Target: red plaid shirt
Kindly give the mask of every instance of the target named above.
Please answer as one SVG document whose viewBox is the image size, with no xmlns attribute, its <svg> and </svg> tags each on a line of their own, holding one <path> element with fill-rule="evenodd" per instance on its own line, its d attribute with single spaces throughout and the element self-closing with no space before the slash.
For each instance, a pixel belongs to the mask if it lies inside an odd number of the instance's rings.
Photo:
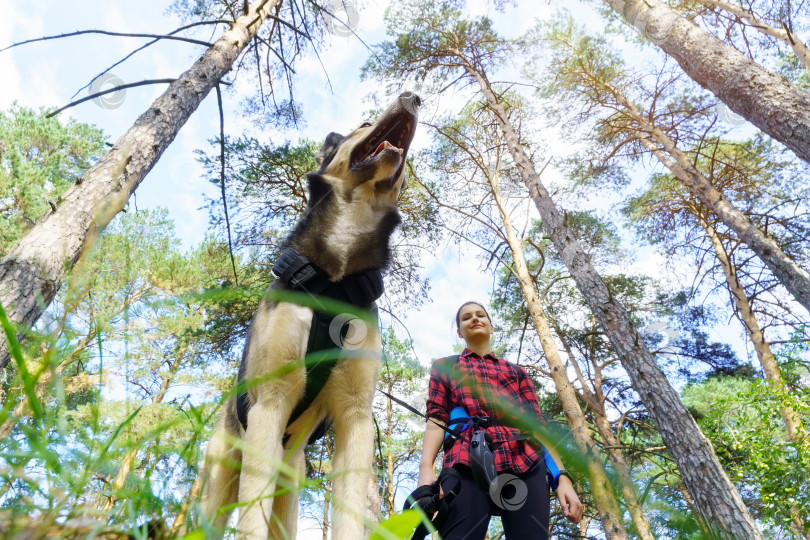
<svg viewBox="0 0 810 540">
<path fill-rule="evenodd" d="M 469 416 L 484 416 L 497 418 L 508 426 L 510 416 L 529 412 L 546 425 L 546 421 L 541 412 L 535 390 L 532 382 L 521 367 L 489 354 L 482 357 L 466 348 L 456 363 L 450 358 L 442 358 L 434 361 L 431 371 L 428 394 L 426 416 L 449 423 L 450 410 L 458 406 L 462 407 Z M 542 454 L 524 440 L 505 442 L 494 451 L 495 468 L 499 472 L 510 471 L 516 474 L 525 472 Z M 461 439 L 445 452 L 443 467 L 451 467 L 457 463 L 470 466 L 469 444 L 473 430 L 468 428 L 460 435 Z M 484 429 L 492 441 L 505 441 L 520 434 L 518 429 L 502 426 L 491 426 Z"/>
</svg>

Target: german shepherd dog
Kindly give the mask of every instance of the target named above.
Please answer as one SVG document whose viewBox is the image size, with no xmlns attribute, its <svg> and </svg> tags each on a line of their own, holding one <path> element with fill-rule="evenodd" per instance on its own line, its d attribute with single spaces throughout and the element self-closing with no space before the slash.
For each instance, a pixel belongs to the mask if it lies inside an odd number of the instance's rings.
<svg viewBox="0 0 810 540">
<path fill-rule="evenodd" d="M 314 310 L 301 304 L 263 299 L 250 325 L 240 368 L 240 380 L 248 381 L 246 393 L 228 399 L 217 421 L 201 470 L 203 515 L 222 534 L 234 507 L 239 507 L 238 538 L 296 538 L 298 499 L 297 489 L 305 475 L 304 445 L 325 422 L 335 422 L 335 447 L 332 463 L 333 540 L 357 540 L 362 538 L 372 471 L 374 436 L 372 406 L 381 354 L 380 332 L 373 324 L 337 359 L 317 396 L 309 396 L 305 410 L 295 418 L 290 417 L 303 400 L 309 372 L 305 363 Z M 309 196 L 305 213 L 282 247 L 299 255 L 333 284 L 366 271 L 380 272 L 390 260 L 389 239 L 401 220 L 396 203 L 403 184 L 405 159 L 416 128 L 420 97 L 405 91 L 374 124 L 364 123 L 347 136 L 330 133 L 316 157 L 320 170 L 307 175 Z M 281 278 L 270 289 L 290 288 Z"/>
</svg>

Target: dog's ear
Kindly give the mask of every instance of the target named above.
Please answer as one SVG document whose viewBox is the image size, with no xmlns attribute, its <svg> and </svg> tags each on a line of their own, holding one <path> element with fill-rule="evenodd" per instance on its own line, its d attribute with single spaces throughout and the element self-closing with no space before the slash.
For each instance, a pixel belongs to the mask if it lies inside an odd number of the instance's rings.
<svg viewBox="0 0 810 540">
<path fill-rule="evenodd" d="M 328 134 L 321 148 L 315 156 L 316 163 L 320 166 L 320 171 L 324 171 L 336 154 L 337 150 L 346 138 L 342 135 L 333 132 Z"/>
<path fill-rule="evenodd" d="M 308 173 L 307 175 L 309 196 L 308 203 L 308 207 L 311 208 L 320 203 L 332 190 L 332 186 L 323 177 L 316 173 Z"/>
</svg>

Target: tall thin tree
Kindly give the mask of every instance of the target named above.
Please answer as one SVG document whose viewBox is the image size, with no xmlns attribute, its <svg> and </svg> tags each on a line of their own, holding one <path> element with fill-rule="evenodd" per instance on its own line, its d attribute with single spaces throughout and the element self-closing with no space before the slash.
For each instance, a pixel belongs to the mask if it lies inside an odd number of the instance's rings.
<svg viewBox="0 0 810 540">
<path fill-rule="evenodd" d="M 229 72 L 242 52 L 251 43 L 265 19 L 275 15 L 282 0 L 255 0 L 245 11 L 201 57 L 166 90 L 100 160 L 65 192 L 60 203 L 21 238 L 0 263 L 0 303 L 7 312 L 9 320 L 22 328 L 32 326 L 52 300 L 70 270 L 95 242 L 99 234 L 115 215 L 125 207 L 129 198 L 212 88 Z M 0 368 L 9 362 L 6 340 L 0 342 Z"/>
<path fill-rule="evenodd" d="M 515 163 L 555 246 L 597 319 L 603 327 L 642 400 L 652 416 L 698 507 L 716 536 L 726 539 L 763 538 L 737 491 L 721 467 L 711 446 L 681 402 L 677 393 L 663 374 L 625 310 L 611 297 L 607 288 L 565 222 L 564 217 L 543 185 L 515 127 L 511 122 L 499 94 L 489 81 L 488 74 L 510 51 L 492 29 L 489 19 L 462 20 L 458 9 L 451 6 L 420 3 L 389 12 L 388 18 L 398 37 L 395 42 L 386 42 L 379 47 L 377 56 L 370 60 L 366 69 L 387 77 L 421 79 L 440 87 L 446 85 L 448 77 L 476 84 L 496 118 Z"/>
</svg>

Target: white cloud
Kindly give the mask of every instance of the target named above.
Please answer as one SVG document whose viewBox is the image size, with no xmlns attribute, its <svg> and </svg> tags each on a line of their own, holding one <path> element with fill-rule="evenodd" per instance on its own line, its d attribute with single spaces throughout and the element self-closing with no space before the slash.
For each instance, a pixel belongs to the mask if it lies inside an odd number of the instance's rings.
<svg viewBox="0 0 810 540">
<path fill-rule="evenodd" d="M 0 108 L 7 109 L 15 100 L 21 105 L 36 108 L 42 105 L 51 105 L 58 102 L 58 94 L 56 90 L 59 86 L 53 78 L 54 63 L 50 62 L 44 67 L 41 62 L 43 58 L 37 55 L 37 47 L 43 47 L 43 44 L 30 44 L 14 48 L 0 53 L 0 71 L 3 75 L 3 82 L 0 86 Z M 0 49 L 12 43 L 44 36 L 42 17 L 37 16 L 42 10 L 42 6 L 33 4 L 24 11 L 17 9 L 11 0 L 0 0 L 0 13 L 4 13 L 0 20 Z M 22 72 L 23 70 L 28 72 L 33 71 L 38 77 L 34 80 L 28 79 Z"/>
</svg>

